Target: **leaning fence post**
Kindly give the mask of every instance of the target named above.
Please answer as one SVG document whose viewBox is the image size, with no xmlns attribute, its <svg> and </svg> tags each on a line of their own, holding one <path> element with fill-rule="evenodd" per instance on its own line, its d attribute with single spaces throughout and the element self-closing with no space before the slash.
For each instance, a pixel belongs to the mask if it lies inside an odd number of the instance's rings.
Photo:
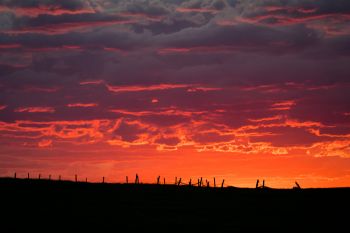
<svg viewBox="0 0 350 233">
<path fill-rule="evenodd" d="M 256 188 L 260 187 L 259 186 L 259 179 L 257 179 L 256 184 Z"/>
<path fill-rule="evenodd" d="M 216 186 L 216 180 L 214 176 L 214 189 Z"/>
<path fill-rule="evenodd" d="M 178 184 L 176 185 L 180 186 L 181 182 L 182 177 L 181 179 L 180 177 Z"/>
<path fill-rule="evenodd" d="M 225 187 L 224 186 L 224 180 L 225 182 L 224 178 L 222 181 L 221 188 Z"/>
</svg>

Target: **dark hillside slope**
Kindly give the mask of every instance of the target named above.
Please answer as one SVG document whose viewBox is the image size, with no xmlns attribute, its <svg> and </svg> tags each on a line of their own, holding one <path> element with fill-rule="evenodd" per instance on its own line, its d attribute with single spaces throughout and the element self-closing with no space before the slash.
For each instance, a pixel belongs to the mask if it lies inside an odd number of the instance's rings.
<svg viewBox="0 0 350 233">
<path fill-rule="evenodd" d="M 277 189 L 203 188 L 183 186 L 163 185 L 104 184 L 80 183 L 61 181 L 9 179 L 2 178 L 0 182 L 1 227 L 0 232 L 68 232 L 72 231 L 82 232 L 86 230 L 100 232 L 129 232 L 135 230 L 142 232 L 202 232 L 206 230 L 212 230 L 216 232 L 318 232 L 322 231 L 335 232 L 349 232 L 350 192 L 349 188 L 324 189 L 281 190 Z"/>
</svg>

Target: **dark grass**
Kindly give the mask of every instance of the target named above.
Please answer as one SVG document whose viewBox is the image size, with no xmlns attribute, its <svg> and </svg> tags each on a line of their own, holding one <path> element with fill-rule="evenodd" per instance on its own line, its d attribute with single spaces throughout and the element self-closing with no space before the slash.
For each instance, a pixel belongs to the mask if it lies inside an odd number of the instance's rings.
<svg viewBox="0 0 350 233">
<path fill-rule="evenodd" d="M 88 231 L 99 232 L 163 232 L 204 232 L 208 230 L 215 232 L 350 232 L 350 188 L 286 190 L 280 189 L 204 188 L 171 185 L 129 184 L 112 184 L 82 183 L 78 182 L 0 178 L 0 187 L 1 217 L 0 232 L 84 232 Z"/>
</svg>

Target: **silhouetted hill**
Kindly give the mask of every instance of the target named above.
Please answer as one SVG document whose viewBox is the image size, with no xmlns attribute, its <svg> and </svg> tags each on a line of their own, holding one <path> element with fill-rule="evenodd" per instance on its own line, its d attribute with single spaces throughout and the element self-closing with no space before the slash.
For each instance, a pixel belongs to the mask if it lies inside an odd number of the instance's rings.
<svg viewBox="0 0 350 233">
<path fill-rule="evenodd" d="M 60 181 L 13 179 L 1 178 L 0 182 L 1 210 L 1 232 L 82 232 L 86 231 L 107 232 L 129 232 L 133 231 L 144 232 L 203 232 L 207 230 L 214 232 L 318 232 L 322 231 L 335 232 L 349 232 L 348 221 L 350 202 L 350 188 L 289 190 L 273 189 L 208 188 L 168 185 L 101 184 Z"/>
</svg>

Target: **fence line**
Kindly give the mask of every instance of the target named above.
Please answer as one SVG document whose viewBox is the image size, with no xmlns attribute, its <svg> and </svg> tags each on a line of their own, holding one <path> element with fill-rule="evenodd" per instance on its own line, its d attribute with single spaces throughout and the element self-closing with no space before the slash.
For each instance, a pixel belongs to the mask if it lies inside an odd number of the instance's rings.
<svg viewBox="0 0 350 233">
<path fill-rule="evenodd" d="M 205 183 L 203 185 L 203 177 L 198 178 L 196 183 L 192 183 L 192 178 L 190 178 L 188 182 L 184 182 L 181 177 L 179 177 L 175 176 L 175 181 L 174 185 L 176 186 L 203 187 L 212 188 L 216 188 L 233 187 L 231 186 L 225 186 L 225 179 L 222 179 L 221 186 L 217 186 L 217 182 L 216 177 L 213 177 L 213 182 L 211 187 L 210 185 L 210 180 L 205 179 Z M 260 185 L 260 181 L 261 180 L 257 179 L 255 184 L 255 188 L 258 189 L 262 189 L 269 188 L 265 185 L 265 181 L 263 178 L 262 185 Z M 138 174 L 136 174 L 135 179 L 135 183 L 133 184 L 140 184 L 140 179 Z M 154 184 L 161 185 L 161 180 L 161 176 L 157 176 L 156 179 L 156 183 Z M 291 187 L 294 189 L 301 189 L 301 187 L 298 182 L 295 181 L 295 186 Z M 74 180 L 75 182 L 79 182 L 78 178 L 78 174 L 74 174 Z M 28 171 L 26 179 L 28 180 L 32 179 L 36 179 L 35 178 L 31 178 L 30 174 Z M 102 176 L 102 184 L 108 183 L 106 181 L 106 177 Z M 19 178 L 16 171 L 13 174 L 13 178 L 15 179 Z M 38 180 L 42 180 L 42 174 L 38 172 Z M 53 180 L 51 173 L 47 176 L 49 181 Z M 129 179 L 127 175 L 125 184 L 129 184 Z M 58 177 L 58 181 L 62 181 L 62 177 L 60 174 Z M 166 185 L 166 180 L 164 176 L 163 178 L 163 185 Z M 86 177 L 84 182 L 88 183 L 88 178 Z M 153 184 L 151 183 L 144 183 L 147 184 Z"/>
</svg>

